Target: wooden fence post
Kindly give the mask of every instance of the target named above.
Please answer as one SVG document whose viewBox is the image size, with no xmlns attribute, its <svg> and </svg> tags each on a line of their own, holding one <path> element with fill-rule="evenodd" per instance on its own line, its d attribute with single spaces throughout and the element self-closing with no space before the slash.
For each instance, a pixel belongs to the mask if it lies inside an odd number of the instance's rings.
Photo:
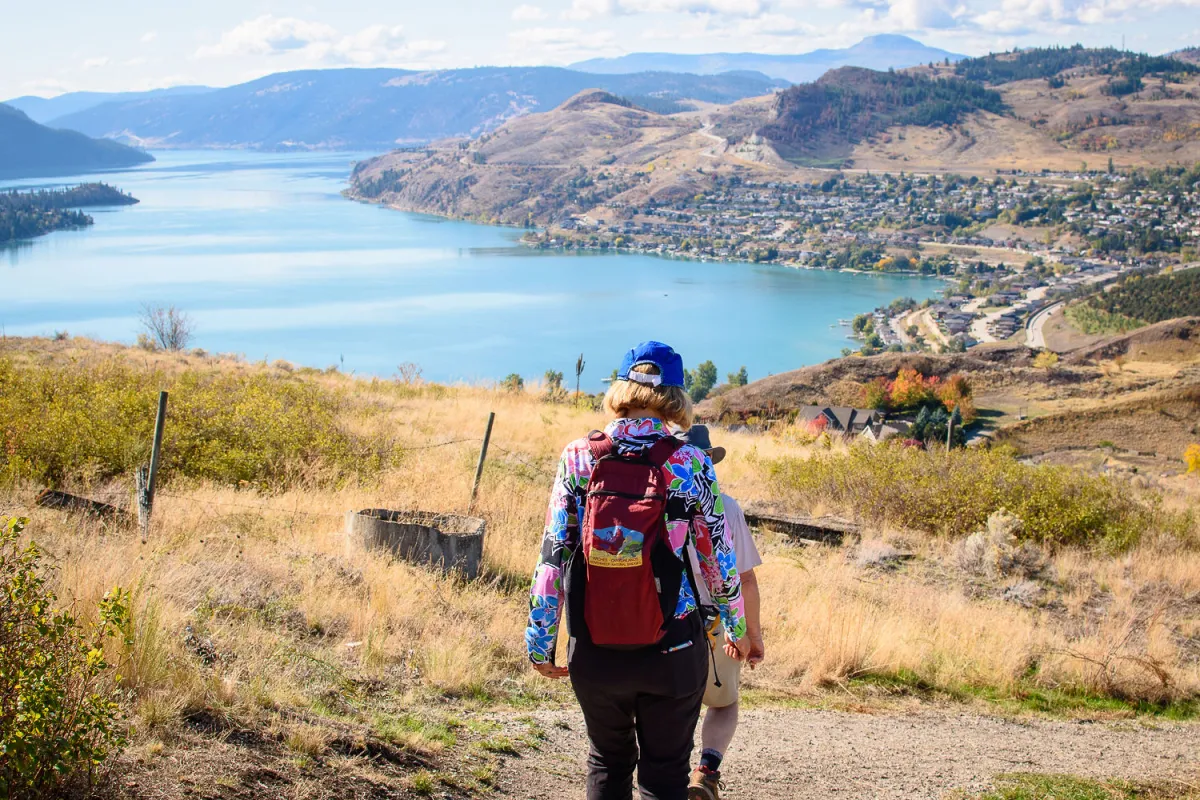
<svg viewBox="0 0 1200 800">
<path fill-rule="evenodd" d="M 472 513 L 473 508 L 476 501 L 482 474 L 486 458 L 495 417 L 495 412 L 489 412 L 489 415 L 479 457 L 472 490 L 467 512 L 468 516 Z"/>
<path fill-rule="evenodd" d="M 144 467 L 139 469 L 137 475 L 138 517 L 141 529 L 143 544 L 147 541 L 155 491 L 157 474 L 160 462 L 161 446 L 164 429 L 168 395 L 167 391 L 160 391 L 152 448 L 150 464 L 148 469 Z"/>
</svg>

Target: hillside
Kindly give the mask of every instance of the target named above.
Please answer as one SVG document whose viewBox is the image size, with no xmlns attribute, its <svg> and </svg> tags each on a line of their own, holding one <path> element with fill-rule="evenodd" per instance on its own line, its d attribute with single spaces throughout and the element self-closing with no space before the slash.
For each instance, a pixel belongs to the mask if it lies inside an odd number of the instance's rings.
<svg viewBox="0 0 1200 800">
<path fill-rule="evenodd" d="M 1071 47 L 1033 48 L 960 60 L 954 66 L 955 73 L 964 78 L 983 83 L 998 84 L 1031 79 L 1047 79 L 1053 88 L 1061 88 L 1064 72 L 1082 70 L 1108 75 L 1112 79 L 1125 79 L 1129 86 L 1113 84 L 1109 90 L 1115 95 L 1128 94 L 1143 88 L 1141 81 L 1146 78 L 1193 74 L 1200 72 L 1200 68 L 1187 61 L 1168 56 L 1152 56 L 1109 48 L 1090 49 L 1076 45 Z"/>
<path fill-rule="evenodd" d="M 48 98 L 33 96 L 24 96 L 5 101 L 5 104 L 23 111 L 36 122 L 43 124 L 49 123 L 58 118 L 90 109 L 103 104 L 112 102 L 127 103 L 165 97 L 198 94 L 213 91 L 213 87 L 199 86 L 181 86 L 140 92 L 71 92 Z"/>
<path fill-rule="evenodd" d="M 1110 336 L 1099 341 L 1070 351 L 1066 358 L 1068 363 L 1085 364 L 1098 364 L 1120 358 L 1167 362 L 1200 360 L 1200 315 L 1163 321 L 1126 334 Z"/>
<path fill-rule="evenodd" d="M 1006 110 L 1000 94 L 968 81 L 948 79 L 932 79 L 919 74 L 879 72 L 846 66 L 828 73 L 814 83 L 796 86 L 778 94 L 772 120 L 757 132 L 786 157 L 809 156 L 825 157 L 843 150 L 847 153 L 854 144 L 894 126 L 932 127 L 953 125 L 973 112 L 984 111 L 1000 114 Z"/>
<path fill-rule="evenodd" d="M 607 421 L 591 405 L 543 392 L 370 378 L 193 352 L 173 354 L 87 341 L 6 338 L 0 341 L 0 382 L 27 390 L 0 393 L 0 495 L 7 514 L 29 519 L 10 550 L 36 540 L 49 587 L 84 621 L 108 590 L 125 587 L 128 611 L 97 689 L 118 704 L 111 722 L 129 739 L 104 759 L 112 791 L 129 800 L 184 798 L 494 797 L 533 800 L 575 796 L 587 748 L 568 685 L 535 676 L 523 651 L 529 576 L 539 551 L 547 494 L 564 443 Z M 1014 769 L 1121 779 L 1152 785 L 1192 780 L 1200 711 L 1200 666 L 1195 657 L 1200 530 L 1176 509 L 1189 479 L 1176 474 L 1171 493 L 1138 487 L 1142 477 L 1096 476 L 1074 468 L 1025 465 L 999 450 L 920 451 L 909 448 L 800 445 L 783 425 L 770 432 L 713 430 L 729 456 L 716 467 L 723 488 L 749 507 L 770 501 L 790 515 L 836 513 L 859 521 L 862 534 L 836 544 L 812 542 L 756 526 L 767 658 L 743 677 L 749 708 L 733 749 L 732 787 L 763 800 L 995 798 L 983 793 Z M 355 545 L 342 531 L 347 509 L 391 508 L 462 514 L 471 492 L 483 423 L 493 411 L 496 419 L 474 514 L 487 523 L 482 574 L 473 580 Z M 170 391 L 162 470 L 148 537 L 119 516 L 102 518 L 35 500 L 46 485 L 117 505 L 129 502 L 136 469 L 146 461 L 158 390 Z M 38 731 L 21 730 L 26 747 L 43 746 Z M 31 626 L 17 627 L 21 637 L 45 635 Z"/>
<path fill-rule="evenodd" d="M 1082 168 L 1138 169 L 1200 160 L 1200 74 L 1181 67 L 1181 60 L 1071 47 L 975 59 L 963 70 L 992 80 L 988 85 L 960 77 L 955 66 L 937 64 L 891 73 L 852 68 L 833 70 L 814 83 L 726 105 L 701 102 L 685 104 L 636 92 L 606 91 L 641 106 L 633 113 L 614 114 L 592 132 L 559 109 L 519 128 L 499 127 L 497 134 L 388 155 L 365 163 L 354 175 L 353 195 L 405 209 L 526 225 L 558 224 L 573 218 L 591 228 L 616 222 L 663 234 L 651 239 L 637 238 L 637 246 L 648 251 L 682 244 L 669 225 L 655 225 L 662 204 L 696 197 L 740 181 L 806 185 L 822 174 L 812 169 L 851 168 L 861 173 L 925 171 L 994 178 L 999 170 L 1077 172 Z M 1143 250 L 1175 232 L 1147 230 L 1146 241 L 1124 243 Z M 1142 88 L 1114 94 L 1117 80 L 1138 80 Z M 576 158 L 567 177 L 564 153 Z M 1050 72 L 1056 81 L 1031 76 Z M 706 250 L 724 249 L 706 240 Z"/>
<path fill-rule="evenodd" d="M 754 71 L 795 83 L 814 81 L 830 70 L 848 66 L 884 71 L 933 62 L 956 61 L 965 57 L 939 48 L 931 47 L 903 35 L 877 35 L 866 38 L 851 47 L 839 49 L 820 49 L 800 54 L 720 53 L 700 54 L 656 53 L 634 53 L 612 58 L 597 58 L 571 64 L 571 69 L 598 74 L 618 74 L 642 71 L 664 71 L 703 74 L 713 74 L 731 71 Z"/>
<path fill-rule="evenodd" d="M 730 421 L 749 418 L 786 419 L 802 405 L 862 406 L 867 385 L 877 379 L 894 380 L 901 369 L 916 369 L 921 375 L 943 379 L 958 374 L 969 380 L 982 429 L 1030 455 L 1095 449 L 1104 442 L 1121 450 L 1157 458 L 1153 465 L 1175 464 L 1188 445 L 1200 438 L 1200 317 L 1168 320 L 1129 334 L 1113 336 L 1062 354 L 1058 365 L 1048 368 L 1034 363 L 1035 352 L 1021 345 L 982 345 L 959 354 L 921 354 L 887 353 L 868 357 L 852 356 L 772 376 L 738 387 L 730 388 L 698 405 L 697 412 L 703 419 Z"/>
<path fill-rule="evenodd" d="M 855 147 L 849 158 L 855 167 L 876 170 L 923 169 L 958 171 L 979 174 L 998 170 L 1074 170 L 1086 162 L 1098 167 L 1111 159 L 1118 168 L 1191 163 L 1200 159 L 1200 75 L 1183 61 L 1110 51 L 1072 48 L 1023 51 L 1020 55 L 1002 54 L 957 63 L 953 70 L 937 69 L 929 74 L 962 76 L 984 80 L 1000 93 L 1006 110 L 1002 116 L 986 111 L 965 117 L 956 126 L 927 128 L 900 125 Z"/>
<path fill-rule="evenodd" d="M 1098 293 L 1069 307 L 1066 312 L 1068 318 L 1082 331 L 1090 334 L 1132 330 L 1147 325 L 1183 317 L 1200 317 L 1200 269 L 1187 269 L 1173 274 L 1149 276 L 1133 276 L 1103 292 Z"/>
<path fill-rule="evenodd" d="M 68 175 L 129 167 L 155 160 L 149 154 L 115 142 L 95 139 L 71 130 L 60 130 L 39 125 L 19 110 L 0 104 L 0 178 L 18 178 Z"/>
<path fill-rule="evenodd" d="M 677 181 L 704 181 L 704 176 L 679 175 L 677 170 L 656 170 L 648 166 L 665 153 L 675 160 L 713 144 L 703 133 L 701 124 L 690 118 L 654 114 L 600 89 L 581 93 L 551 112 L 520 117 L 468 144 L 456 144 L 429 151 L 402 151 L 359 163 L 352 178 L 353 196 L 399 208 L 511 224 L 563 222 L 622 196 L 646 197 L 677 190 Z"/>
<path fill-rule="evenodd" d="M 685 98 L 720 104 L 764 94 L 786 84 L 757 74 L 703 76 L 662 73 L 642 73 L 601 77 L 564 69 L 544 67 L 462 69 L 424 72 L 389 69 L 335 69 L 283 73 L 202 94 L 169 96 L 109 103 L 59 118 L 56 123 L 87 133 L 157 147 L 243 147 L 265 149 L 353 149 L 382 150 L 408 143 L 424 143 L 443 138 L 479 135 L 523 114 L 553 108 L 581 90 L 597 87 L 625 96 L 650 96 L 660 99 Z"/>
</svg>

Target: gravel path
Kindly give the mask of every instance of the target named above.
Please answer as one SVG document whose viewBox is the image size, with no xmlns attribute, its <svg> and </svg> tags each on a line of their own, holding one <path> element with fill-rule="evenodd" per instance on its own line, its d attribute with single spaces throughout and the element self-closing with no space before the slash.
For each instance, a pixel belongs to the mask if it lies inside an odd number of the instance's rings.
<svg viewBox="0 0 1200 800">
<path fill-rule="evenodd" d="M 762 800 L 817 798 L 909 799 L 939 798 L 956 789 L 984 790 L 995 775 L 1008 772 L 1068 773 L 1083 776 L 1151 781 L 1181 780 L 1193 785 L 1200 781 L 1200 725 L 1161 723 L 1086 723 L 1034 720 L 1011 721 L 968 714 L 925 711 L 909 715 L 887 716 L 811 710 L 778 709 L 744 712 L 738 734 L 725 765 L 726 797 Z M 506 760 L 501 770 L 499 796 L 524 800 L 581 798 L 586 746 L 581 717 L 575 712 L 541 712 L 533 715 L 549 737 L 538 750 Z"/>
</svg>

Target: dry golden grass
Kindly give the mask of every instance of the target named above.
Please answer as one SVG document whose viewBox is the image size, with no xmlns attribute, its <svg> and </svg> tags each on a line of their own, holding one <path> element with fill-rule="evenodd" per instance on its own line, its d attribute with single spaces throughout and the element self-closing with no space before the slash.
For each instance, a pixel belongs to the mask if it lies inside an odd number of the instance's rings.
<svg viewBox="0 0 1200 800">
<path fill-rule="evenodd" d="M 3 513 L 31 516 L 27 535 L 43 544 L 56 566 L 61 597 L 85 609 L 116 584 L 134 590 L 133 647 L 114 654 L 131 695 L 129 715 L 142 743 L 159 741 L 180 719 L 202 714 L 260 727 L 300 756 L 323 752 L 335 727 L 353 723 L 414 752 L 435 753 L 448 738 L 422 725 L 446 725 L 449 713 L 482 705 L 557 702 L 567 698 L 565 687 L 542 680 L 527 668 L 523 640 L 526 580 L 537 558 L 548 490 L 559 451 L 567 441 L 605 423 L 596 411 L 542 402 L 536 391 L 515 394 L 479 387 L 421 387 L 334 375 L 313 375 L 312 380 L 348 389 L 355 399 L 343 423 L 362 432 L 397 438 L 405 450 L 401 463 L 370 486 L 296 488 L 269 496 L 234 488 L 182 482 L 162 486 L 148 542 L 129 530 L 104 530 L 98 523 L 30 506 L 35 487 L 16 487 L 3 496 Z M 1153 542 L 1114 558 L 1070 549 L 1054 553 L 1031 608 L 1002 598 L 1015 579 L 983 579 L 958 570 L 952 545 L 901 532 L 877 531 L 913 557 L 896 567 L 860 561 L 855 547 L 803 547 L 766 533 L 761 575 L 768 660 L 749 682 L 774 692 L 814 694 L 873 676 L 896 676 L 957 693 L 979 690 L 1013 697 L 1031 688 L 1150 701 L 1193 701 L 1200 693 L 1200 552 Z M 372 507 L 462 512 L 466 506 L 487 412 L 498 415 L 477 511 L 488 522 L 484 576 L 471 584 L 375 554 L 347 551 L 342 532 L 345 510 Z M 726 489 L 744 501 L 778 499 L 767 480 L 763 460 L 807 451 L 783 435 L 717 432 L 730 454 L 717 470 Z M 170 367 L 172 356 L 125 353 Z M 62 353 L 29 351 L 27 358 L 61 357 Z M 215 363 L 214 368 L 279 369 Z"/>
</svg>

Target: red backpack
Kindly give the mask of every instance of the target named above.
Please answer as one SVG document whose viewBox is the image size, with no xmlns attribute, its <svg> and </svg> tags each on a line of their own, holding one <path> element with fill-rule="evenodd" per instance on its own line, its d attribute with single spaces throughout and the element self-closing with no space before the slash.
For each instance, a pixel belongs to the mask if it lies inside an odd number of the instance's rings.
<svg viewBox="0 0 1200 800">
<path fill-rule="evenodd" d="M 612 439 L 602 431 L 592 431 L 587 440 L 595 463 L 589 483 L 579 545 L 571 557 L 565 586 L 571 634 L 588 637 L 595 645 L 627 650 L 659 643 L 675 613 L 684 574 L 684 564 L 671 550 L 666 528 L 667 478 L 663 472 L 664 465 L 683 443 L 669 435 L 643 451 L 625 456 L 618 453 Z"/>
</svg>

